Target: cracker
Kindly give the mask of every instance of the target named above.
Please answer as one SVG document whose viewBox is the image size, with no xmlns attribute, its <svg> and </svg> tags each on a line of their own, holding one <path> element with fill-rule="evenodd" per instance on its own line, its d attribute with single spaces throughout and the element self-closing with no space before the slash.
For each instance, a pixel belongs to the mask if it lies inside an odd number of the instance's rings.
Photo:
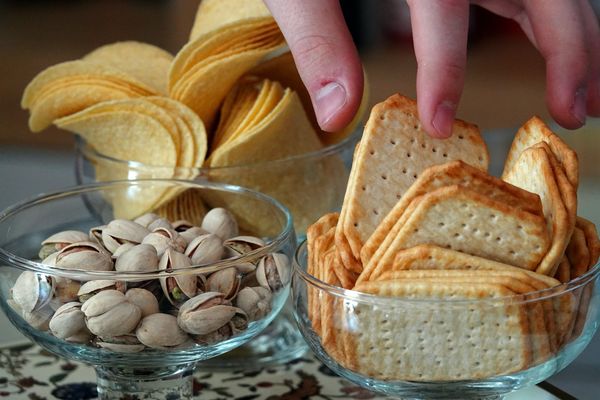
<svg viewBox="0 0 600 400">
<path fill-rule="evenodd" d="M 582 217 L 578 216 L 576 220 L 576 226 L 581 229 L 584 233 L 586 239 L 586 243 L 590 254 L 590 261 L 588 269 L 590 269 L 597 264 L 600 256 L 600 239 L 599 239 L 595 224 L 588 220 Z"/>
<path fill-rule="evenodd" d="M 359 275 L 347 269 L 346 269 L 341 258 L 339 251 L 336 246 L 335 252 L 335 256 L 332 260 L 332 268 L 337 277 L 340 282 L 340 286 L 345 289 L 352 289 L 354 286 Z"/>
<path fill-rule="evenodd" d="M 540 195 L 546 219 L 547 229 L 552 241 L 551 245 L 543 259 L 537 267 L 536 271 L 550 276 L 554 275 L 569 241 L 569 225 L 568 214 L 561 197 L 560 191 L 556 182 L 549 157 L 545 149 L 541 148 L 529 148 L 521 153 L 521 155 L 510 171 L 504 174 L 504 179 L 510 183 Z"/>
<path fill-rule="evenodd" d="M 340 359 L 341 355 L 338 350 L 337 345 L 337 336 L 336 327 L 340 325 L 337 321 L 340 315 L 335 313 L 337 299 L 338 298 L 322 290 L 321 307 L 320 306 L 321 317 L 321 342 L 325 350 L 335 358 Z M 324 271 L 323 281 L 331 285 L 340 286 L 340 282 L 335 275 L 332 265 L 336 256 L 335 248 L 331 247 L 322 258 L 322 267 Z"/>
<path fill-rule="evenodd" d="M 534 116 L 521 127 L 516 134 L 508 154 L 505 164 L 504 172 L 502 176 L 504 180 L 506 174 L 509 173 L 517 162 L 522 152 L 528 148 L 542 141 L 547 143 L 558 160 L 563 167 L 569 180 L 575 189 L 577 189 L 579 180 L 578 159 L 576 152 L 569 147 L 560 137 L 550 130 L 544 122 L 538 117 Z"/>
<path fill-rule="evenodd" d="M 523 308 L 508 301 L 492 299 L 514 295 L 514 292 L 499 284 L 482 284 L 475 287 L 471 284 L 459 283 L 386 281 L 388 282 L 365 282 L 357 287 L 360 291 L 381 296 L 392 296 L 411 299 L 438 299 L 474 300 L 472 307 L 457 307 L 451 302 L 413 302 L 403 306 L 400 300 L 393 305 L 382 304 L 376 308 L 359 302 L 354 308 L 353 324 L 349 326 L 348 338 L 354 342 L 347 357 L 355 362 L 355 370 L 374 379 L 428 381 L 443 381 L 477 379 L 514 372 L 527 368 L 531 363 L 532 355 L 527 316 Z M 491 299 L 482 303 L 482 299 Z"/>
<path fill-rule="evenodd" d="M 398 250 L 422 244 L 432 244 L 501 262 L 530 270 L 536 267 L 548 248 L 548 240 L 543 218 L 534 214 L 511 208 L 490 198 L 456 185 L 438 189 L 422 197 L 415 209 L 409 216 L 380 261 L 384 265 L 391 265 Z"/>
<path fill-rule="evenodd" d="M 558 267 L 556 272 L 555 277 L 558 280 L 562 283 L 566 283 L 570 281 L 571 277 L 570 273 L 571 267 L 568 257 L 564 256 L 563 257 Z"/>
<path fill-rule="evenodd" d="M 387 214 L 413 183 L 421 172 L 427 167 L 458 159 L 483 170 L 487 169 L 489 159 L 487 149 L 476 126 L 459 120 L 454 121 L 452 137 L 443 140 L 430 137 L 422 128 L 418 119 L 416 102 L 397 94 L 373 107 L 352 167 L 352 177 L 347 189 L 347 195 L 343 210 L 342 227 L 355 259 L 359 259 L 362 246 Z"/>
<path fill-rule="evenodd" d="M 458 185 L 488 196 L 493 199 L 511 206 L 534 214 L 543 215 L 541 203 L 539 196 L 507 183 L 461 161 L 457 160 L 445 164 L 433 166 L 425 169 L 406 193 L 396 204 L 379 225 L 364 245 L 360 254 L 363 265 L 367 265 L 373 255 L 381 245 L 386 236 L 414 198 L 422 195 L 444 186 Z"/>
<path fill-rule="evenodd" d="M 590 261 L 590 253 L 586 241 L 585 235 L 582 229 L 576 227 L 566 250 L 566 255 L 569 261 L 571 267 L 570 274 L 571 279 L 579 277 L 583 275 L 587 272 Z"/>
</svg>

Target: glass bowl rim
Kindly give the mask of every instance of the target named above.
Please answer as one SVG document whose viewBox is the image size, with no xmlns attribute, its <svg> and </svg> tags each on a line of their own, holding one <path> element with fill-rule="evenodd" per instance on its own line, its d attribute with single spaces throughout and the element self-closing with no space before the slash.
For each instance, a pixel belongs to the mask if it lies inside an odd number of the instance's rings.
<svg viewBox="0 0 600 400">
<path fill-rule="evenodd" d="M 361 124 L 353 132 L 338 142 L 314 151 L 274 160 L 252 162 L 230 166 L 212 167 L 191 167 L 156 165 L 148 164 L 136 161 L 119 159 L 100 153 L 90 145 L 81 136 L 75 135 L 75 141 L 76 151 L 83 155 L 90 160 L 102 160 L 123 165 L 131 169 L 140 168 L 160 169 L 167 168 L 176 170 L 193 170 L 199 173 L 203 172 L 226 171 L 245 168 L 258 168 L 267 166 L 276 168 L 277 164 L 281 164 L 298 161 L 303 159 L 322 158 L 339 152 L 344 148 L 351 145 L 359 140 L 363 130 Z"/>
<path fill-rule="evenodd" d="M 523 294 L 517 294 L 499 297 L 480 299 L 420 299 L 385 296 L 380 296 L 334 286 L 322 281 L 307 272 L 300 261 L 300 255 L 302 251 L 308 252 L 306 239 L 296 247 L 293 263 L 293 275 L 298 276 L 308 284 L 320 291 L 346 300 L 358 302 L 368 305 L 394 307 L 409 304 L 450 304 L 457 305 L 497 303 L 502 303 L 508 301 L 515 305 L 524 304 L 553 299 L 582 287 L 600 276 L 600 262 L 597 263 L 583 275 L 565 283 L 552 287 Z"/>
<path fill-rule="evenodd" d="M 45 202 L 93 192 L 97 192 L 105 188 L 121 186 L 137 186 L 152 183 L 174 184 L 191 188 L 218 190 L 238 194 L 249 195 L 274 207 L 282 213 L 285 219 L 284 227 L 272 241 L 264 246 L 240 256 L 221 260 L 217 262 L 194 265 L 188 267 L 171 270 L 162 270 L 145 272 L 101 271 L 91 271 L 59 268 L 21 257 L 0 247 L 0 261 L 6 262 L 8 266 L 51 276 L 59 276 L 79 280 L 146 280 L 186 275 L 210 273 L 238 265 L 242 263 L 254 261 L 270 253 L 275 252 L 294 236 L 293 220 L 290 211 L 281 203 L 275 199 L 260 192 L 235 185 L 211 182 L 204 182 L 200 183 L 179 179 L 141 179 L 137 180 L 123 180 L 100 182 L 82 185 L 77 185 L 54 191 L 35 195 L 0 211 L 0 223 L 11 217 L 16 216 L 20 212 Z"/>
</svg>

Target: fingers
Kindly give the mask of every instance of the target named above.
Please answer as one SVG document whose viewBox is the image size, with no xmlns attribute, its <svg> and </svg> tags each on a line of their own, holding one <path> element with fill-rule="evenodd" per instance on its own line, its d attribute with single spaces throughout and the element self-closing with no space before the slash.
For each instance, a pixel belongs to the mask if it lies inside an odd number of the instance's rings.
<svg viewBox="0 0 600 400">
<path fill-rule="evenodd" d="M 581 14 L 584 20 L 584 37 L 586 38 L 590 59 L 588 76 L 587 105 L 587 114 L 593 116 L 600 116 L 600 29 L 598 25 L 598 20 L 588 0 L 579 0 L 581 7 Z"/>
<path fill-rule="evenodd" d="M 590 57 L 590 51 L 585 38 L 584 18 L 581 12 L 579 1 L 575 0 L 545 1 L 542 6 L 538 0 L 527 0 L 524 5 L 529 17 L 538 48 L 546 60 L 546 75 L 547 87 L 546 100 L 548 108 L 553 117 L 558 123 L 567 128 L 574 129 L 583 125 L 586 119 L 586 115 Z"/>
<path fill-rule="evenodd" d="M 419 117 L 424 128 L 429 134 L 435 137 L 450 137 L 452 125 L 464 83 L 469 12 L 467 0 L 450 0 L 446 1 L 430 0 L 409 0 L 414 46 L 418 66 L 417 77 L 417 94 Z"/>
<path fill-rule="evenodd" d="M 311 96 L 312 102 L 319 124 L 323 130 L 330 131 L 340 130 L 351 121 L 359 106 L 363 91 L 363 76 L 361 63 L 346 24 L 338 0 L 264 0 L 267 6 L 275 18 L 289 45 L 301 77 Z"/>
</svg>

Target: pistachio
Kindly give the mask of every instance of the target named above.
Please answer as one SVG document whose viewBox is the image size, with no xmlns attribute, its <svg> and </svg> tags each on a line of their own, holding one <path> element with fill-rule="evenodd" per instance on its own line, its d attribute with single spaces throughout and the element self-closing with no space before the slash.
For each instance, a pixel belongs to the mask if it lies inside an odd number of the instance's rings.
<svg viewBox="0 0 600 400">
<path fill-rule="evenodd" d="M 136 244 L 141 243 L 143 239 L 149 232 L 149 230 L 139 224 L 132 221 L 121 219 L 115 219 L 106 225 L 106 226 L 102 231 L 102 242 L 108 251 L 112 253 L 122 244 L 128 242 Z"/>
<path fill-rule="evenodd" d="M 237 307 L 234 315 L 229 323 L 232 329 L 232 334 L 236 334 L 247 329 L 249 320 L 248 315 L 242 310 Z"/>
<path fill-rule="evenodd" d="M 199 236 L 208 234 L 210 232 L 208 232 L 201 228 L 195 226 L 179 233 L 181 237 L 185 240 L 187 245 L 189 245 L 195 238 Z"/>
<path fill-rule="evenodd" d="M 77 302 L 69 302 L 57 309 L 56 312 L 50 321 L 49 326 L 51 333 L 58 338 L 63 339 L 79 334 L 82 330 L 86 330 L 85 320 L 85 316 L 81 309 L 81 303 Z"/>
<path fill-rule="evenodd" d="M 227 258 L 238 257 L 265 246 L 265 242 L 259 238 L 251 236 L 236 236 L 225 241 L 224 245 Z M 236 267 L 240 272 L 245 274 L 253 272 L 256 268 L 255 262 L 245 262 L 237 265 Z"/>
<path fill-rule="evenodd" d="M 136 353 L 144 350 L 146 346 L 142 345 L 135 334 L 127 334 L 123 335 L 114 337 L 107 337 L 100 340 L 96 340 L 96 344 L 101 347 L 108 349 L 115 352 L 124 353 Z"/>
<path fill-rule="evenodd" d="M 71 244 L 65 247 L 57 254 L 56 261 L 56 266 L 60 268 L 85 270 L 90 271 L 109 271 L 113 269 L 113 263 L 110 254 L 106 253 L 99 244 L 91 242 L 80 242 Z"/>
<path fill-rule="evenodd" d="M 229 300 L 235 297 L 240 287 L 241 277 L 236 268 L 230 267 L 215 272 L 208 276 L 206 283 L 206 290 L 210 292 L 219 292 L 224 295 L 225 299 Z"/>
<path fill-rule="evenodd" d="M 201 224 L 201 228 L 220 237 L 222 241 L 238 235 L 238 225 L 236 219 L 229 211 L 223 208 L 212 208 L 205 216 Z"/>
<path fill-rule="evenodd" d="M 46 239 L 42 242 L 42 246 L 39 253 L 39 258 L 44 259 L 49 256 L 49 255 L 58 251 L 70 244 L 78 242 L 87 241 L 88 239 L 88 235 L 82 232 L 74 230 L 67 230 L 52 235 Z"/>
<path fill-rule="evenodd" d="M 133 288 L 126 291 L 125 295 L 130 302 L 136 305 L 140 308 L 141 312 L 142 318 L 155 313 L 159 313 L 159 304 L 157 298 L 149 291 L 145 289 L 139 288 Z"/>
<path fill-rule="evenodd" d="M 236 306 L 244 311 L 248 316 L 248 318 L 252 321 L 260 319 L 267 315 L 271 309 L 271 301 L 272 295 L 270 290 L 260 286 L 255 287 L 244 287 L 238 294 L 236 298 Z"/>
<path fill-rule="evenodd" d="M 139 341 L 148 347 L 162 349 L 178 346 L 184 343 L 188 340 L 187 334 L 178 326 L 176 317 L 168 314 L 161 313 L 157 313 L 145 317 L 141 321 L 136 331 L 136 335 Z"/>
<path fill-rule="evenodd" d="M 77 294 L 80 302 L 83 303 L 90 299 L 91 297 L 104 290 L 117 290 L 123 293 L 126 291 L 126 286 L 127 286 L 125 282 L 110 280 L 93 280 L 85 283 L 81 286 Z"/>
<path fill-rule="evenodd" d="M 116 290 L 106 290 L 97 294 L 85 302 L 81 309 L 85 313 L 87 328 L 94 334 L 101 337 L 111 337 L 123 335 L 132 332 L 137 325 L 141 318 L 141 311 L 139 307 L 129 301 L 123 293 Z"/>
<path fill-rule="evenodd" d="M 129 243 L 124 243 L 119 246 L 112 254 L 112 259 L 115 260 L 121 255 L 136 245 L 132 243 L 127 242 Z"/>
<path fill-rule="evenodd" d="M 158 218 L 148 225 L 147 229 L 150 231 L 154 231 L 155 229 L 160 228 L 173 229 L 172 225 L 171 224 L 167 219 L 163 218 Z"/>
<path fill-rule="evenodd" d="M 25 271 L 20 274 L 11 290 L 13 300 L 19 307 L 23 313 L 30 313 L 47 305 L 52 298 L 53 294 L 53 289 L 52 282 L 50 277 L 29 271 Z"/>
<path fill-rule="evenodd" d="M 290 275 L 290 268 L 288 259 L 286 255 L 279 253 L 272 253 L 260 259 L 256 272 L 256 279 L 260 285 L 272 291 L 276 291 L 280 289 L 288 283 Z"/>
<path fill-rule="evenodd" d="M 179 252 L 183 252 L 186 247 L 186 243 L 184 239 L 180 237 L 176 231 L 171 228 L 160 227 L 155 229 L 143 239 L 142 243 L 145 244 L 152 245 L 156 250 L 156 251 L 160 258 L 169 247 Z"/>
<path fill-rule="evenodd" d="M 68 342 L 81 344 L 85 344 L 90 342 L 93 337 L 93 336 L 89 330 L 85 326 L 84 329 L 83 329 L 74 335 L 64 339 Z"/>
<path fill-rule="evenodd" d="M 224 252 L 222 241 L 216 234 L 206 234 L 196 238 L 186 247 L 185 254 L 190 258 L 193 265 L 201 265 L 215 262 L 220 260 Z"/>
<path fill-rule="evenodd" d="M 42 308 L 31 312 L 22 312 L 22 316 L 25 321 L 31 326 L 35 329 L 43 331 L 47 331 L 49 328 L 49 323 L 54 313 L 54 312 L 48 305 Z"/>
<path fill-rule="evenodd" d="M 56 261 L 58 254 L 58 252 L 56 252 L 51 254 L 42 260 L 42 264 L 44 264 L 48 266 L 56 266 Z"/>
<path fill-rule="evenodd" d="M 78 293 L 81 287 L 81 283 L 77 281 L 57 276 L 58 277 L 53 277 L 54 298 L 62 304 L 72 302 L 78 300 Z"/>
<path fill-rule="evenodd" d="M 178 220 L 177 220 L 172 223 L 172 228 L 178 232 L 180 233 L 185 231 L 193 227 L 195 225 L 189 221 L 182 219 Z"/>
<path fill-rule="evenodd" d="M 192 337 L 195 342 L 202 345 L 209 345 L 223 341 L 228 339 L 233 336 L 233 332 L 231 324 L 226 324 L 218 329 L 214 331 L 207 334 L 201 335 L 193 335 Z"/>
<path fill-rule="evenodd" d="M 206 335 L 220 328 L 229 322 L 236 313 L 237 308 L 230 305 L 229 301 L 225 300 L 223 294 L 215 292 L 207 292 L 196 296 L 183 304 L 180 309 L 177 319 L 179 326 L 186 332 L 197 335 Z"/>
<path fill-rule="evenodd" d="M 159 219 L 161 217 L 154 213 L 147 213 L 140 216 L 133 220 L 136 223 L 146 228 L 153 222 Z"/>
<path fill-rule="evenodd" d="M 115 270 L 121 272 L 149 272 L 156 271 L 158 266 L 158 258 L 156 250 L 154 247 L 148 244 L 139 244 L 134 246 L 127 250 L 118 257 L 115 262 Z"/>
<path fill-rule="evenodd" d="M 171 277 L 160 278 L 161 286 L 168 301 L 176 307 L 188 299 L 195 296 L 197 292 L 197 275 L 186 274 L 188 275 L 179 275 Z M 170 271 L 191 266 L 191 261 L 189 257 L 170 248 L 163 254 L 159 264 L 159 270 L 163 270 Z"/>
<path fill-rule="evenodd" d="M 103 246 L 102 236 L 102 232 L 106 227 L 106 225 L 102 225 L 100 226 L 94 227 L 89 230 L 89 237 L 90 241 L 95 242 Z"/>
</svg>

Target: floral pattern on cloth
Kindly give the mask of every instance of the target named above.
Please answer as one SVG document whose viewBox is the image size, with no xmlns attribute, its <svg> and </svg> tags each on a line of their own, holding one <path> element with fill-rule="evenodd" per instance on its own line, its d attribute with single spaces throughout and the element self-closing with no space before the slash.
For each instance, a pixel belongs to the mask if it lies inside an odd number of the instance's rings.
<svg viewBox="0 0 600 400">
<path fill-rule="evenodd" d="M 359 387 L 336 375 L 308 352 L 305 357 L 297 359 L 284 365 L 274 366 L 252 371 L 224 371 L 214 372 L 203 370 L 200 363 L 194 376 L 194 397 L 211 400 L 261 400 L 340 399 L 383 399 L 383 397 Z M 61 399 L 66 400 L 78 400 L 97 399 L 94 369 L 88 365 L 63 359 L 31 343 L 0 349 L 0 398 L 39 400 Z"/>
</svg>

